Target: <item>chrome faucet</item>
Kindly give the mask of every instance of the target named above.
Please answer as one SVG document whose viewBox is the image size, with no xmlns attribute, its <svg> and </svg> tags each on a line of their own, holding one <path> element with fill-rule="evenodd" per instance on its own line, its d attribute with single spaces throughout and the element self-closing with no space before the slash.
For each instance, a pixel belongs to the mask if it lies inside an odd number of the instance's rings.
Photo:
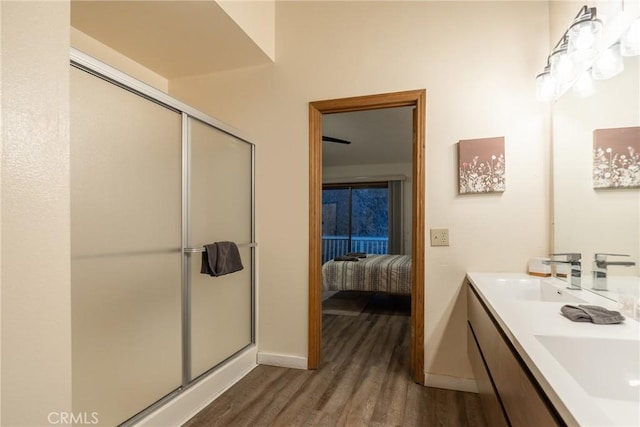
<svg viewBox="0 0 640 427">
<path fill-rule="evenodd" d="M 630 255 L 622 254 L 616 254 L 596 253 L 592 265 L 593 284 L 592 287 L 595 290 L 599 290 L 603 291 L 608 289 L 607 276 L 607 266 L 634 266 L 636 262 L 628 261 L 608 261 L 606 256 L 623 256 L 627 257 Z"/>
<path fill-rule="evenodd" d="M 570 289 L 577 290 L 582 289 L 581 282 L 581 253 L 556 253 L 554 254 L 549 254 L 552 256 L 565 256 L 567 260 L 553 260 L 543 261 L 544 264 L 570 264 L 570 277 L 569 284 L 566 289 Z"/>
</svg>

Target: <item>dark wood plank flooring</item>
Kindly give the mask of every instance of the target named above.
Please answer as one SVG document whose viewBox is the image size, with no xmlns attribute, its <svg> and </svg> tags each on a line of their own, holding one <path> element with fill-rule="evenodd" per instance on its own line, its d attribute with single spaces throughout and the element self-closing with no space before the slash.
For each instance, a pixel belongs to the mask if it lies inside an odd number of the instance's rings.
<svg viewBox="0 0 640 427">
<path fill-rule="evenodd" d="M 320 369 L 311 371 L 265 366 L 259 366 L 184 425 L 188 427 L 205 426 L 485 426 L 478 397 L 474 394 L 420 386 L 412 382 L 409 374 L 410 322 L 410 301 L 408 297 L 380 295 L 374 295 L 365 309 L 357 316 L 323 315 L 323 363 Z"/>
</svg>

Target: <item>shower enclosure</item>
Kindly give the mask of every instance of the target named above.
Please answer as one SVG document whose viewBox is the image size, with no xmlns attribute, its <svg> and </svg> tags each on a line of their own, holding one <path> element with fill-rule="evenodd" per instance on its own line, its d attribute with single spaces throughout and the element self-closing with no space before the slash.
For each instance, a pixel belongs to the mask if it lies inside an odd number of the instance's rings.
<svg viewBox="0 0 640 427">
<path fill-rule="evenodd" d="M 254 146 L 214 120 L 168 97 L 156 98 L 153 91 L 134 81 L 120 81 L 78 52 L 71 52 L 71 259 L 73 412 L 97 419 L 99 425 L 115 425 L 133 422 L 161 404 L 177 396 L 215 368 L 255 342 L 254 259 Z M 203 245 L 217 241 L 237 242 L 245 269 L 225 276 L 215 277 L 199 274 Z"/>
</svg>

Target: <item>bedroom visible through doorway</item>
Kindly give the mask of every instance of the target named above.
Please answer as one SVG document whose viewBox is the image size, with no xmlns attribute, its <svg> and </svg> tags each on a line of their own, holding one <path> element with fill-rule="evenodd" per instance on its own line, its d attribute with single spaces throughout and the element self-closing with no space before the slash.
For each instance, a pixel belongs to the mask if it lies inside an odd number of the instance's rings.
<svg viewBox="0 0 640 427">
<path fill-rule="evenodd" d="M 331 312 L 341 315 L 358 315 L 363 309 L 362 301 L 371 301 L 371 310 L 380 310 L 383 315 L 405 316 L 405 331 L 408 342 L 405 350 L 407 363 L 414 381 L 424 384 L 424 235 L 424 132 L 425 90 L 412 91 L 310 103 L 310 224 L 309 347 L 308 368 L 319 368 L 322 356 L 322 265 L 343 264 L 351 276 L 365 276 L 370 278 L 360 284 L 349 276 L 348 281 L 356 287 L 331 298 L 345 294 Z M 337 126 L 323 127 L 323 115 L 328 123 L 338 123 L 337 117 L 353 120 L 357 115 L 370 135 L 354 133 L 347 139 Z M 395 114 L 404 119 L 406 134 L 385 139 L 383 133 L 400 129 L 391 117 Z M 393 272 L 371 278 L 371 271 Z M 328 317 L 327 331 L 331 330 L 334 317 Z M 323 151 L 322 139 L 331 148 Z M 353 292 L 360 285 L 365 292 Z M 355 264 L 364 272 L 355 273 Z M 390 146 L 382 146 L 389 141 L 395 142 Z"/>
</svg>

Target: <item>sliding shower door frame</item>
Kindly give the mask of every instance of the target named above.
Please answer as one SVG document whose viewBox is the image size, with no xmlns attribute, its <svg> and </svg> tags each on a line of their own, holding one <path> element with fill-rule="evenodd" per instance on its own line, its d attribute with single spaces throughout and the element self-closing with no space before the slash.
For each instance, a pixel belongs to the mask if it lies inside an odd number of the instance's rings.
<svg viewBox="0 0 640 427">
<path fill-rule="evenodd" d="M 147 408 L 141 408 L 141 411 L 120 425 L 125 426 L 133 425 L 154 411 L 199 382 L 249 348 L 256 346 L 256 254 L 255 213 L 255 145 L 240 131 L 205 114 L 157 89 L 135 79 L 130 76 L 71 47 L 70 52 L 70 65 L 111 83 L 117 86 L 182 115 L 181 151 L 182 155 L 182 180 L 181 261 L 182 281 L 181 285 L 182 379 L 180 386 Z M 191 285 L 189 262 L 194 251 L 188 246 L 190 185 L 190 119 L 195 119 L 250 146 L 251 159 L 250 157 L 251 184 L 250 193 L 251 225 L 249 246 L 251 271 L 250 296 L 250 343 L 195 378 L 191 375 Z"/>
<path fill-rule="evenodd" d="M 191 380 L 191 305 L 190 260 L 186 250 L 189 246 L 188 238 L 189 234 L 189 213 L 190 185 L 189 181 L 190 177 L 190 140 L 189 117 L 187 113 L 182 112 L 182 221 L 181 250 L 182 256 L 181 260 L 182 276 L 182 380 L 182 388 L 187 388 Z"/>
</svg>

